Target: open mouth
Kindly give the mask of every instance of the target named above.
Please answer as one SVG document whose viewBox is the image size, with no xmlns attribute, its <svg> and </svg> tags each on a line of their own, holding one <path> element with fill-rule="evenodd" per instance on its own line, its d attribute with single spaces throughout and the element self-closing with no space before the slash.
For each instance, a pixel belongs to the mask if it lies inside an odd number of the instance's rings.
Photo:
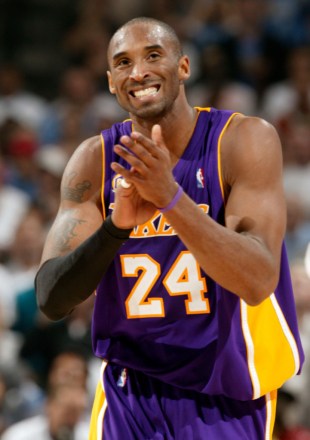
<svg viewBox="0 0 310 440">
<path fill-rule="evenodd" d="M 142 98 L 154 96 L 158 93 L 160 87 L 161 86 L 158 85 L 149 87 L 143 89 L 130 91 L 130 95 L 136 98 Z"/>
</svg>

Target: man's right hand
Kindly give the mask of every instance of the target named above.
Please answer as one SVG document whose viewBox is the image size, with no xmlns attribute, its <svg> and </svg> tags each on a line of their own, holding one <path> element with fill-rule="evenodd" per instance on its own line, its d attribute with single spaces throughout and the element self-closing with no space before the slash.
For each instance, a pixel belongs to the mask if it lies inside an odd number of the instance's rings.
<svg viewBox="0 0 310 440">
<path fill-rule="evenodd" d="M 112 214 L 112 218 L 113 224 L 119 228 L 125 229 L 129 229 L 141 224 L 146 223 L 154 215 L 156 208 L 153 204 L 141 198 L 136 189 L 133 183 L 127 189 L 120 185 L 115 189 L 115 205 Z"/>
</svg>

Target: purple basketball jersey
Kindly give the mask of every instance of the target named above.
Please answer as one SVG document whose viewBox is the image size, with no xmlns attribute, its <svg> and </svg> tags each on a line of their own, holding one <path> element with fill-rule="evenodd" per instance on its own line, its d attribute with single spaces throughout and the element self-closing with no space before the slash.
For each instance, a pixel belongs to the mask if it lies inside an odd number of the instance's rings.
<svg viewBox="0 0 310 440">
<path fill-rule="evenodd" d="M 213 395 L 224 395 L 230 398 L 242 400 L 254 399 L 280 387 L 288 378 L 299 372 L 303 361 L 303 354 L 299 338 L 288 265 L 283 246 L 281 274 L 277 290 L 259 306 L 251 307 L 234 294 L 225 290 L 205 274 L 160 212 L 156 212 L 149 222 L 134 229 L 128 241 L 122 245 L 105 275 L 98 286 L 93 321 L 93 343 L 95 354 L 106 360 L 141 372 L 174 386 Z M 235 114 L 231 112 L 199 108 L 196 126 L 189 144 L 173 170 L 175 179 L 200 208 L 217 222 L 224 225 L 224 203 L 221 172 L 219 160 L 222 134 Z M 121 178 L 110 169 L 111 161 L 117 161 L 128 167 L 126 163 L 113 152 L 113 147 L 123 134 L 129 134 L 132 129 L 131 120 L 113 125 L 109 130 L 102 131 L 102 139 L 104 155 L 102 196 L 105 216 L 113 211 L 114 190 Z"/>
</svg>

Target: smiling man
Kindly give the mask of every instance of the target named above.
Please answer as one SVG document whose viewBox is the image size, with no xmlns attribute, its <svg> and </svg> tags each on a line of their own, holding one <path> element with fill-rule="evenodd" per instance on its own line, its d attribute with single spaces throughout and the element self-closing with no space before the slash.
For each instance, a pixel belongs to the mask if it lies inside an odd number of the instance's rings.
<svg viewBox="0 0 310 440">
<path fill-rule="evenodd" d="M 177 108 L 179 99 L 183 96 L 180 93 L 180 78 L 177 71 L 181 71 L 182 79 L 187 79 L 189 74 L 189 63 L 187 57 L 182 57 L 182 48 L 176 35 L 167 26 L 158 24 L 154 26 L 150 33 L 145 32 L 148 24 L 143 25 L 138 28 L 134 26 L 121 28 L 111 40 L 108 51 L 108 56 L 111 70 L 108 74 L 111 92 L 116 94 L 119 104 L 129 112 L 133 112 L 137 117 L 152 120 L 164 116 L 171 111 L 173 107 Z M 152 74 L 145 75 L 145 65 L 152 66 Z M 136 58 L 133 66 L 132 57 Z"/>
<path fill-rule="evenodd" d="M 279 138 L 273 127 L 263 120 L 213 108 L 193 108 L 187 102 L 184 83 L 190 77 L 190 64 L 174 31 L 166 24 L 150 18 L 137 18 L 125 24 L 112 37 L 108 50 L 110 92 L 115 94 L 121 107 L 128 111 L 129 119 L 82 143 L 69 162 L 62 178 L 60 209 L 46 241 L 36 281 L 37 300 L 41 309 L 50 319 L 61 319 L 96 290 L 96 298 L 93 319 L 93 345 L 95 354 L 104 360 L 94 404 L 90 435 L 91 440 L 145 439 L 188 440 L 271 440 L 276 408 L 276 391 L 290 377 L 300 372 L 303 361 L 303 353 L 299 337 L 289 270 L 283 241 L 286 213 L 282 184 L 282 162 Z"/>
</svg>

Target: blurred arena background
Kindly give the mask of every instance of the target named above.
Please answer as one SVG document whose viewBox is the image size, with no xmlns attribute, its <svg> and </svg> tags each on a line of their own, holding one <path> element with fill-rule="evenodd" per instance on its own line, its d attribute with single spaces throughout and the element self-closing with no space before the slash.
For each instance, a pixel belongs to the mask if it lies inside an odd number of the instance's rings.
<svg viewBox="0 0 310 440">
<path fill-rule="evenodd" d="M 74 427 L 75 438 L 65 432 L 59 439 L 86 439 L 87 425 L 100 362 L 93 358 L 90 339 L 92 297 L 63 322 L 51 323 L 37 310 L 34 293 L 34 280 L 47 230 L 57 211 L 61 174 L 70 156 L 81 141 L 125 117 L 107 87 L 106 72 L 107 68 L 106 49 L 111 34 L 126 21 L 137 16 L 151 16 L 167 22 L 175 28 L 192 63 L 192 75 L 187 85 L 188 95 L 192 105 L 231 109 L 264 118 L 276 126 L 282 140 L 284 167 L 283 181 L 287 198 L 287 225 L 286 242 L 289 254 L 300 328 L 306 356 L 310 348 L 310 0 L 119 0 L 0 0 L 0 435 L 12 424 L 25 419 L 34 424 L 51 419 L 61 430 L 64 425 Z M 280 391 L 274 440 L 310 440 L 310 363 L 307 359 L 302 375 L 289 381 Z M 75 411 L 76 417 L 64 423 L 65 412 Z M 61 393 L 72 396 L 60 406 Z"/>
</svg>

